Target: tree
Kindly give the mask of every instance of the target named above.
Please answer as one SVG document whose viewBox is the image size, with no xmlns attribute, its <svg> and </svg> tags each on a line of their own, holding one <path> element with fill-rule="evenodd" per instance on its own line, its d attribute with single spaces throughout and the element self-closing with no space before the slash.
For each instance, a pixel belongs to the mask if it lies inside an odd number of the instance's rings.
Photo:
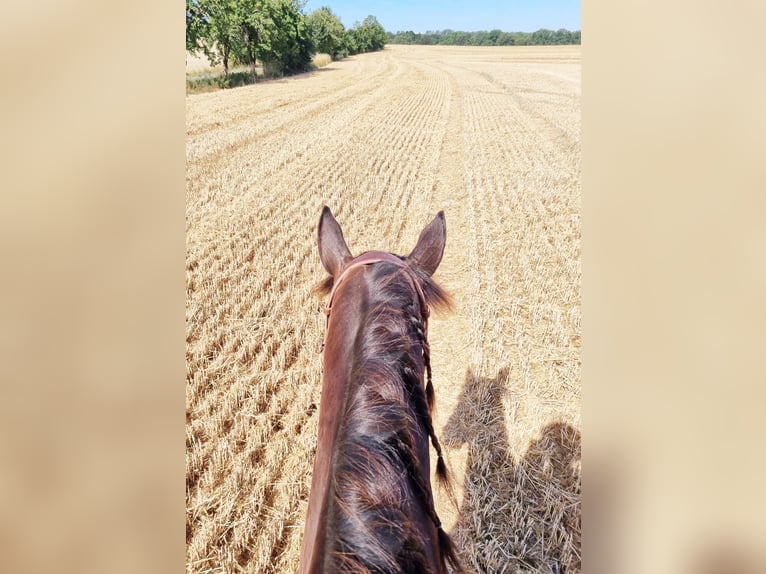
<svg viewBox="0 0 766 574">
<path fill-rule="evenodd" d="M 514 39 L 512 34 L 506 32 L 502 32 L 499 37 L 497 41 L 497 45 L 502 46 L 514 45 Z"/>
<path fill-rule="evenodd" d="M 339 18 L 327 7 L 322 7 L 307 15 L 307 23 L 309 34 L 313 48 L 316 52 L 329 54 L 334 60 L 344 54 L 344 42 L 345 28 Z"/>
<path fill-rule="evenodd" d="M 223 63 L 224 75 L 229 76 L 230 61 L 250 65 L 254 76 L 257 60 L 275 72 L 287 73 L 305 70 L 310 65 L 312 52 L 315 48 L 327 52 L 334 58 L 346 54 L 383 48 L 389 36 L 373 15 L 369 16 L 353 30 L 346 31 L 338 17 L 326 6 L 307 16 L 302 12 L 305 0 L 186 0 L 186 48 L 193 53 L 204 52 L 211 65 Z"/>
<path fill-rule="evenodd" d="M 311 58 L 311 48 L 304 15 L 301 11 L 298 0 L 187 0 L 187 48 L 194 52 L 202 50 L 212 65 L 222 62 L 225 76 L 229 73 L 230 60 L 250 65 L 254 75 L 257 60 L 267 63 L 281 73 L 301 70 L 306 68 Z"/>
<path fill-rule="evenodd" d="M 540 29 L 534 32 L 533 32 L 530 39 L 530 43 L 534 45 L 547 45 L 554 44 L 554 35 L 553 31 L 546 29 Z"/>
<path fill-rule="evenodd" d="M 206 33 L 207 20 L 204 13 L 197 0 L 186 0 L 186 50 L 193 54 L 198 53 L 201 48 L 201 41 L 204 37 Z"/>
<path fill-rule="evenodd" d="M 470 45 L 485 46 L 489 46 L 493 44 L 488 32 L 484 31 L 478 31 L 471 34 L 470 41 Z"/>
<path fill-rule="evenodd" d="M 446 29 L 439 31 L 429 31 L 424 34 L 417 34 L 410 32 L 398 32 L 394 34 L 387 33 L 388 41 L 393 44 L 422 44 L 495 46 L 543 44 L 581 44 L 581 31 L 571 32 L 565 29 L 560 29 L 555 32 L 545 29 L 541 29 L 533 33 L 517 32 L 510 33 L 495 29 L 488 31 L 464 32 Z"/>
<path fill-rule="evenodd" d="M 499 45 L 500 39 L 503 33 L 500 29 L 494 29 L 488 32 L 488 37 L 489 45 Z"/>
<path fill-rule="evenodd" d="M 386 31 L 374 16 L 370 15 L 360 24 L 357 22 L 353 28 L 348 31 L 347 38 L 347 44 L 354 47 L 348 53 L 359 53 L 379 50 L 384 47 L 387 39 Z"/>
<path fill-rule="evenodd" d="M 269 16 L 273 24 L 269 45 L 259 54 L 264 63 L 272 64 L 280 73 L 301 71 L 307 68 L 311 60 L 311 45 L 305 16 L 300 11 L 298 2 L 294 0 L 266 0 L 269 12 Z"/>
<path fill-rule="evenodd" d="M 222 62 L 224 69 L 224 74 L 228 76 L 229 66 L 229 59 L 233 51 L 235 52 L 240 38 L 240 32 L 237 20 L 237 5 L 240 0 L 187 0 L 187 48 L 190 44 L 189 21 L 189 7 L 191 3 L 194 7 L 192 20 L 198 22 L 197 28 L 192 27 L 192 44 L 196 50 L 202 50 L 212 65 Z"/>
<path fill-rule="evenodd" d="M 369 40 L 370 49 L 374 51 L 380 50 L 384 48 L 387 39 L 386 32 L 382 25 L 378 21 L 375 16 L 369 15 L 363 22 L 363 26 L 366 29 Z"/>
<path fill-rule="evenodd" d="M 256 65 L 259 54 L 269 49 L 274 23 L 270 16 L 267 2 L 263 0 L 238 0 L 237 11 L 235 18 L 238 25 L 240 36 L 240 41 L 236 46 L 236 58 L 240 63 L 249 64 L 254 78 L 256 74 Z"/>
</svg>

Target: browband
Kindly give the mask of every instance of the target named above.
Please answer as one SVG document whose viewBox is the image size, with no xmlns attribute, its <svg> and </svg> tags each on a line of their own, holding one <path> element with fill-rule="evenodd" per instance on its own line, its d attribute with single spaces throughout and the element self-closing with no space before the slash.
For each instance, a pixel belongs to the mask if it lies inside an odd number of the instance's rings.
<svg viewBox="0 0 766 574">
<path fill-rule="evenodd" d="M 357 268 L 380 262 L 389 262 L 401 268 L 405 269 L 409 268 L 409 263 L 390 253 L 382 251 L 368 251 L 354 258 L 343 270 L 333 284 L 325 308 L 325 313 L 327 316 L 327 323 L 325 331 L 329 325 L 329 318 L 332 308 L 333 299 L 337 289 L 350 272 Z M 420 301 L 424 322 L 427 329 L 427 320 L 430 314 L 430 311 L 426 302 L 425 296 L 418 281 L 412 278 L 411 273 L 406 273 L 408 279 L 416 291 Z M 324 350 L 325 343 L 323 339 L 320 351 Z"/>
</svg>

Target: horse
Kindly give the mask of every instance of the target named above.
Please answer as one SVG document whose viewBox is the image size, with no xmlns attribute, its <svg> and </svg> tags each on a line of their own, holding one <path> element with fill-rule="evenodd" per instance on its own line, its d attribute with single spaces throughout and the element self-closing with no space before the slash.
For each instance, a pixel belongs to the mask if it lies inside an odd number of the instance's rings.
<svg viewBox="0 0 766 574">
<path fill-rule="evenodd" d="M 321 263 L 329 275 L 316 289 L 327 296 L 325 336 L 322 345 L 323 371 L 316 451 L 299 567 L 299 574 L 344 573 L 420 573 L 446 574 L 448 563 L 455 572 L 463 572 L 454 544 L 436 514 L 430 479 L 429 438 L 437 454 L 436 477 L 449 488 L 447 470 L 431 419 L 434 400 L 427 327 L 430 309 L 447 310 L 451 307 L 450 297 L 432 278 L 443 256 L 447 229 L 443 210 L 422 231 L 412 252 L 404 257 L 381 251 L 369 251 L 353 258 L 341 229 L 328 206 L 323 207 L 318 228 L 318 247 Z"/>
</svg>

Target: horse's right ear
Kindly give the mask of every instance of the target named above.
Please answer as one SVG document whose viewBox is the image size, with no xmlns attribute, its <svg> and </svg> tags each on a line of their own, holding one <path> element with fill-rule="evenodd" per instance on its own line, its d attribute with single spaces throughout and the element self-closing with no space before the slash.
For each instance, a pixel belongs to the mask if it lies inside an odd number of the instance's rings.
<svg viewBox="0 0 766 574">
<path fill-rule="evenodd" d="M 446 239 L 446 225 L 443 211 L 439 211 L 437 215 L 431 223 L 424 228 L 420 235 L 417 243 L 415 247 L 407 258 L 423 270 L 429 275 L 433 275 L 439 265 L 443 255 Z"/>
<path fill-rule="evenodd" d="M 323 265 L 330 275 L 337 278 L 341 270 L 352 258 L 351 253 L 347 246 L 340 226 L 333 216 L 329 207 L 325 206 L 323 208 L 318 227 L 318 245 L 320 258 Z"/>
</svg>

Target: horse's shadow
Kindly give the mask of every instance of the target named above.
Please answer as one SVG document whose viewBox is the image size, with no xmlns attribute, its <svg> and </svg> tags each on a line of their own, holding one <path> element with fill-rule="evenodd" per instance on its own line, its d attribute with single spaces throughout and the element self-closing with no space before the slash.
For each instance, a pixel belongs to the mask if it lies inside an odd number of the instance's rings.
<svg viewBox="0 0 766 574">
<path fill-rule="evenodd" d="M 443 443 L 455 448 L 468 444 L 464 491 L 459 520 L 452 534 L 462 549 L 464 566 L 479 573 L 515 573 L 519 572 L 564 573 L 579 572 L 581 567 L 580 552 L 580 432 L 564 422 L 549 423 L 541 430 L 541 437 L 530 444 L 523 458 L 516 464 L 511 455 L 502 402 L 508 387 L 509 370 L 505 367 L 493 378 L 476 377 L 469 369 L 460 399 L 443 432 Z"/>
</svg>

